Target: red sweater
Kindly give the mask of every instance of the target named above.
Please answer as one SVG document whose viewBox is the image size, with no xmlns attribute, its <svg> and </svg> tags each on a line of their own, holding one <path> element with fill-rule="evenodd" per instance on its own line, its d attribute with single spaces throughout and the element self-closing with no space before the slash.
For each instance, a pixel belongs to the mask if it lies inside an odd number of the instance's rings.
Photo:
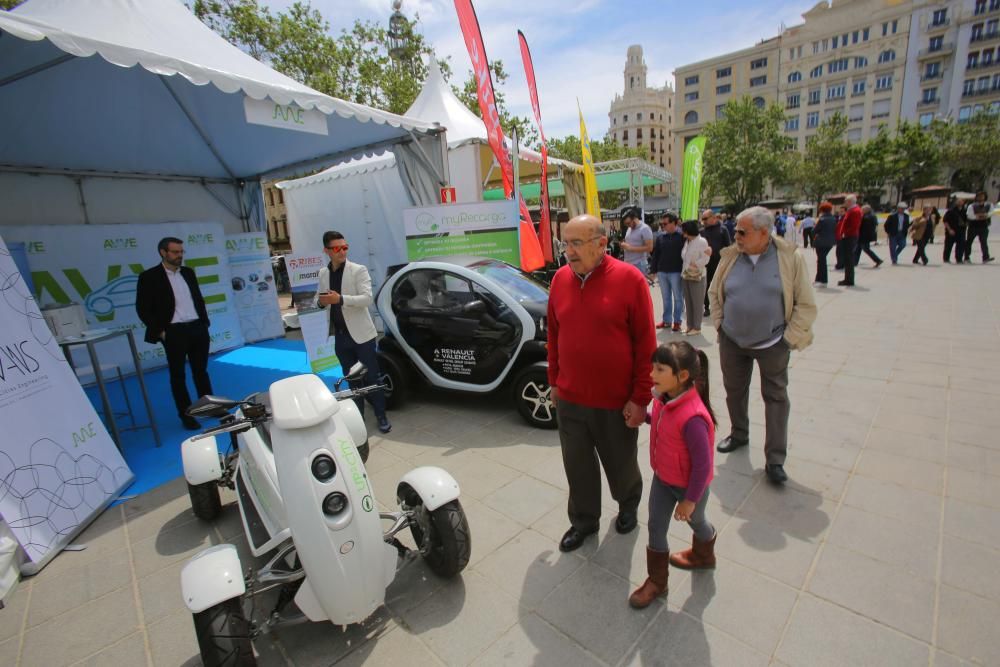
<svg viewBox="0 0 1000 667">
<path fill-rule="evenodd" d="M 862 212 L 860 206 L 855 205 L 846 212 L 838 222 L 836 240 L 840 240 L 843 238 L 858 238 L 860 235 L 860 230 L 862 218 Z"/>
<path fill-rule="evenodd" d="M 636 268 L 606 255 L 601 263 L 583 282 L 567 265 L 558 270 L 551 282 L 547 316 L 548 336 L 548 377 L 550 386 L 558 388 L 559 398 L 584 406 L 605 409 L 621 409 L 629 400 L 646 407 L 651 397 L 651 358 L 656 346 L 652 304 L 647 281 Z"/>
</svg>

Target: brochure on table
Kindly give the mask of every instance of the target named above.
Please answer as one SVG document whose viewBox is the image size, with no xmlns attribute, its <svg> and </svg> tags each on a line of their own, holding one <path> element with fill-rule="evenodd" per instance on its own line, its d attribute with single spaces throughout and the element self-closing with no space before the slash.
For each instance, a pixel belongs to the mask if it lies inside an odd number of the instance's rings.
<svg viewBox="0 0 1000 667">
<path fill-rule="evenodd" d="M 266 235 L 262 232 L 252 232 L 225 236 L 225 241 L 235 305 L 244 341 L 249 343 L 283 336 L 284 332 Z"/>
<path fill-rule="evenodd" d="M 0 422 L 5 432 L 0 440 L 0 512 L 29 558 L 21 567 L 22 574 L 33 574 L 67 544 L 133 480 L 133 476 L 66 361 L 4 243 L 0 237 L 0 359 Z"/>
</svg>

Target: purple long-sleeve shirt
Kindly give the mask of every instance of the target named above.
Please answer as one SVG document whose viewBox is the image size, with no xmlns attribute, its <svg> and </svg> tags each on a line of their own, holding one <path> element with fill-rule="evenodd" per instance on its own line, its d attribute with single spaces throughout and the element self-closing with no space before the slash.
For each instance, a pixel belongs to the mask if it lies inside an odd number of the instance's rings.
<svg viewBox="0 0 1000 667">
<path fill-rule="evenodd" d="M 705 419 L 699 416 L 694 416 L 688 420 L 683 429 L 682 434 L 690 457 L 691 465 L 690 477 L 685 492 L 685 500 L 696 503 L 700 500 L 708 485 L 712 465 L 711 452 L 712 443 L 709 436 L 709 426 Z M 651 413 L 647 412 L 646 421 L 648 425 L 651 421 Z M 656 396 L 654 400 L 664 401 L 667 397 Z"/>
</svg>

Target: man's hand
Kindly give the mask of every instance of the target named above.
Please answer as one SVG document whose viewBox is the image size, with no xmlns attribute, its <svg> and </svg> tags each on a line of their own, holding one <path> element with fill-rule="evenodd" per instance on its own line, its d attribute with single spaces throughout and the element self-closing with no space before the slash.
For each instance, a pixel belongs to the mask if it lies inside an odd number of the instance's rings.
<svg viewBox="0 0 1000 667">
<path fill-rule="evenodd" d="M 628 427 L 632 428 L 636 428 L 643 424 L 645 420 L 645 411 L 644 407 L 640 406 L 635 402 L 630 400 L 625 405 L 623 409 L 623 416 Z"/>
<path fill-rule="evenodd" d="M 329 292 L 322 294 L 318 297 L 318 303 L 327 306 L 340 304 L 341 300 L 341 294 L 335 291 L 329 291 Z"/>
<path fill-rule="evenodd" d="M 688 500 L 683 500 L 676 505 L 674 516 L 675 520 L 689 522 L 695 507 L 695 503 Z"/>
<path fill-rule="evenodd" d="M 554 386 L 550 386 L 550 400 L 553 406 L 557 405 L 558 399 L 558 389 Z"/>
</svg>

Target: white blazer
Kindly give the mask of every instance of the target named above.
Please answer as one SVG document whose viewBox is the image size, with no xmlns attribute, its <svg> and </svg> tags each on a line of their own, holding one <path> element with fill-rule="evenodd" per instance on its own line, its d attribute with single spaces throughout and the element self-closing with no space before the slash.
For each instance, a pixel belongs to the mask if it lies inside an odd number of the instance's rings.
<svg viewBox="0 0 1000 667">
<path fill-rule="evenodd" d="M 365 266 L 347 260 L 345 264 L 341 293 L 343 301 L 342 312 L 349 334 L 356 343 L 365 343 L 376 337 L 377 331 L 368 309 L 373 301 L 371 280 L 369 272 Z M 319 270 L 317 293 L 313 301 L 313 307 L 326 308 L 318 302 L 319 292 L 329 291 L 329 267 L 325 266 Z M 329 326 L 330 312 L 327 308 L 327 321 Z"/>
</svg>

